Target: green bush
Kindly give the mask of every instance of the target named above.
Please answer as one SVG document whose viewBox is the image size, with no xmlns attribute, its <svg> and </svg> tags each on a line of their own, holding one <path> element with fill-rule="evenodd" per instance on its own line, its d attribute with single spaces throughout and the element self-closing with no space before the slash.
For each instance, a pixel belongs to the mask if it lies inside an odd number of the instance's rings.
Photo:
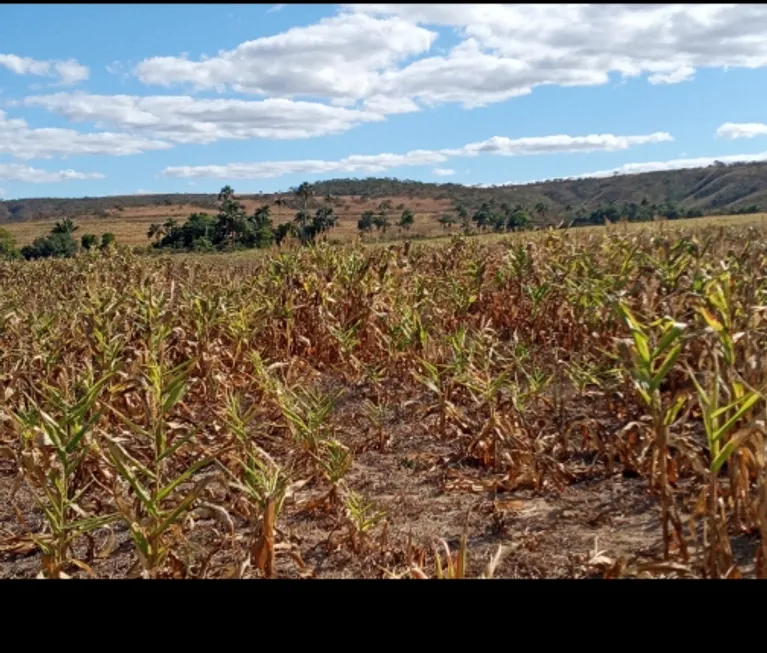
<svg viewBox="0 0 767 653">
<path fill-rule="evenodd" d="M 48 236 L 37 238 L 33 243 L 22 248 L 21 253 L 24 258 L 29 260 L 33 259 L 54 257 L 61 258 L 72 258 L 77 252 L 77 243 L 70 232 L 66 231 L 64 232 L 52 233 Z"/>
<path fill-rule="evenodd" d="M 114 234 L 110 232 L 102 234 L 100 249 L 106 249 L 116 242 L 116 239 Z"/>
<path fill-rule="evenodd" d="M 98 237 L 93 234 L 84 234 L 81 238 L 81 245 L 82 249 L 88 251 L 97 245 L 98 241 Z"/>
<path fill-rule="evenodd" d="M 210 239 L 204 236 L 196 237 L 191 244 L 191 249 L 196 252 L 210 252 L 214 250 L 214 246 Z"/>
<path fill-rule="evenodd" d="M 13 259 L 18 258 L 20 254 L 16 247 L 15 242 L 11 234 L 6 229 L 0 229 L 0 259 Z"/>
</svg>

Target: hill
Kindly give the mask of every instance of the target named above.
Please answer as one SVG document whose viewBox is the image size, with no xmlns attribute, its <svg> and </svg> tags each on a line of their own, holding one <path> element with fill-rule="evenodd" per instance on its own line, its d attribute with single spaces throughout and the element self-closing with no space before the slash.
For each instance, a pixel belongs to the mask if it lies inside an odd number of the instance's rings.
<svg viewBox="0 0 767 653">
<path fill-rule="evenodd" d="M 336 179 L 318 182 L 312 185 L 317 199 L 332 195 L 336 205 L 351 216 L 384 199 L 390 199 L 396 204 L 418 201 L 424 214 L 448 210 L 459 202 L 471 209 L 488 200 L 526 207 L 532 212 L 534 206 L 543 205 L 544 210 L 536 213 L 539 222 L 551 222 L 607 206 L 642 202 L 658 206 L 671 204 L 706 214 L 729 214 L 756 210 L 767 205 L 767 163 L 731 164 L 714 163 L 711 167 L 616 176 L 603 178 L 559 179 L 522 185 L 479 187 L 448 183 L 438 184 L 390 178 Z M 190 210 L 215 210 L 216 196 L 209 194 L 167 194 L 72 198 L 37 198 L 0 201 L 0 224 L 64 218 L 153 217 L 180 215 Z M 270 203 L 281 197 L 290 197 L 290 191 L 280 194 L 237 195 L 248 206 Z"/>
</svg>

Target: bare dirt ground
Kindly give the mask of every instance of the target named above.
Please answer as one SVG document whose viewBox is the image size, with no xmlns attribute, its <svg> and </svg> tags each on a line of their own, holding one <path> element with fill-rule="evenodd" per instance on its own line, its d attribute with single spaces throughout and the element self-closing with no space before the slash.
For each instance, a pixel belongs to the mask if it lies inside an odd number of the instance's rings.
<svg viewBox="0 0 767 653">
<path fill-rule="evenodd" d="M 307 485 L 284 509 L 278 524 L 280 540 L 276 562 L 277 578 L 384 578 L 406 574 L 409 566 L 417 563 L 433 576 L 433 550 L 438 539 L 445 539 L 452 552 L 457 552 L 462 534 L 466 533 L 468 546 L 468 577 L 478 577 L 501 545 L 508 551 L 495 572 L 495 578 L 572 578 L 599 577 L 620 558 L 636 564 L 660 559 L 661 534 L 657 500 L 649 493 L 646 480 L 619 473 L 608 474 L 599 461 L 574 457 L 565 464 L 572 477 L 568 486 L 535 491 L 522 480 L 510 487 L 499 474 L 494 489 L 487 474 L 456 458 L 456 439 L 439 440 L 432 419 L 414 421 L 406 407 L 392 412 L 385 430 L 387 441 L 383 451 L 377 450 L 360 414 L 360 403 L 352 399 L 338 406 L 339 439 L 355 451 L 355 462 L 345 481 L 387 513 L 385 523 L 373 532 L 366 552 L 351 551 L 344 524 L 328 512 L 304 509 L 317 491 Z M 39 574 L 40 560 L 32 539 L 17 536 L 39 531 L 43 519 L 9 459 L 0 462 L 0 541 L 14 536 L 13 545 L 0 548 L 0 578 L 31 578 Z M 244 556 L 245 520 L 235 520 L 236 542 L 199 529 L 187 548 L 190 559 L 210 559 L 209 577 L 227 576 Z M 98 577 L 124 577 L 136 560 L 126 528 L 118 525 L 112 543 L 104 530 L 95 534 L 91 552 L 80 546 L 80 554 Z M 224 531 L 214 520 L 202 518 L 200 522 Z M 85 577 L 86 573 L 73 568 L 67 573 Z M 98 558 L 103 549 L 111 549 L 107 559 Z"/>
</svg>

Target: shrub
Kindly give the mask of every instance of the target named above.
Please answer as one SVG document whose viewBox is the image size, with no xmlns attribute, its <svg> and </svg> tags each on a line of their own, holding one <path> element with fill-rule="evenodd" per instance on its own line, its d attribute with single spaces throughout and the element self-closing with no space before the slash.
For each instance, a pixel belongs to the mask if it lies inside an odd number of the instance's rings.
<svg viewBox="0 0 767 653">
<path fill-rule="evenodd" d="M 70 232 L 61 232 L 59 233 L 52 233 L 48 236 L 37 238 L 33 243 L 22 248 L 21 253 L 25 259 L 33 259 L 54 257 L 59 258 L 72 258 L 77 252 L 77 244 Z"/>
<path fill-rule="evenodd" d="M 11 234 L 6 229 L 0 229 L 0 259 L 13 259 L 18 258 L 20 254 L 16 247 L 15 242 Z"/>
<path fill-rule="evenodd" d="M 83 250 L 89 251 L 97 245 L 98 241 L 98 237 L 93 234 L 84 234 L 81 238 L 81 246 Z"/>
</svg>

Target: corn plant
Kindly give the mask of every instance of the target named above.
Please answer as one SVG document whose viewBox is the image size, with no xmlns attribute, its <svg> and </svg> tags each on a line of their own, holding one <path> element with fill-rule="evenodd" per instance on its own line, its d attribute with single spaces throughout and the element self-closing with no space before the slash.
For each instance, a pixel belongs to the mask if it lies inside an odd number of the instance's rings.
<svg viewBox="0 0 767 653">
<path fill-rule="evenodd" d="M 353 455 L 349 448 L 336 440 L 332 439 L 321 442 L 323 443 L 317 459 L 320 468 L 325 478 L 330 485 L 330 489 L 325 499 L 332 506 L 338 502 L 339 494 L 339 489 L 345 476 L 351 467 L 353 460 Z"/>
<path fill-rule="evenodd" d="M 171 527 L 184 517 L 213 477 L 209 476 L 194 480 L 195 475 L 215 460 L 213 455 L 203 456 L 179 471 L 177 461 L 180 457 L 180 450 L 194 439 L 198 431 L 189 428 L 185 434 L 169 432 L 172 411 L 182 399 L 187 387 L 187 377 L 195 362 L 189 361 L 169 370 L 154 362 L 150 363 L 145 378 L 145 395 L 146 417 L 144 426 L 135 422 L 112 407 L 111 412 L 147 447 L 148 452 L 132 453 L 116 438 L 110 438 L 107 445 L 110 458 L 120 478 L 128 484 L 137 500 L 134 508 L 119 497 L 119 490 L 115 490 L 115 498 L 122 517 L 129 527 L 144 573 L 150 577 L 156 575 L 168 552 L 165 539 Z M 188 491 L 182 492 L 184 484 L 195 483 Z"/>
<path fill-rule="evenodd" d="M 350 531 L 349 538 L 352 548 L 355 553 L 359 552 L 364 545 L 371 530 L 386 517 L 386 513 L 376 509 L 375 505 L 359 493 L 350 490 L 346 492 L 345 503 L 346 514 L 350 527 Z"/>
<path fill-rule="evenodd" d="M 312 454 L 317 454 L 321 443 L 332 433 L 328 420 L 338 399 L 342 395 L 341 391 L 326 394 L 318 391 L 308 389 L 295 391 L 284 388 L 279 392 L 277 397 L 282 414 L 296 442 L 300 444 L 304 450 Z"/>
<path fill-rule="evenodd" d="M 436 410 L 439 416 L 438 429 L 441 438 L 446 438 L 449 415 L 451 410 L 455 410 L 450 398 L 454 386 L 453 369 L 449 364 L 434 364 L 424 359 L 420 359 L 419 362 L 423 373 L 413 373 L 413 377 L 431 393 L 436 401 Z"/>
<path fill-rule="evenodd" d="M 88 570 L 87 564 L 70 557 L 72 545 L 80 536 L 114 521 L 114 514 L 92 515 L 81 506 L 92 484 L 85 466 L 87 455 L 98 445 L 93 436 L 94 427 L 102 413 L 95 408 L 100 395 L 110 376 L 106 376 L 96 381 L 86 380 L 86 389 L 74 402 L 54 387 L 46 386 L 43 391 L 47 400 L 44 406 L 28 395 L 28 410 L 13 413 L 17 422 L 21 438 L 20 465 L 32 493 L 45 518 L 50 533 L 33 538 L 43 554 L 43 572 L 49 578 L 60 578 L 69 562 Z"/>
<path fill-rule="evenodd" d="M 362 407 L 363 413 L 366 418 L 373 429 L 379 450 L 384 451 L 386 444 L 386 437 L 384 428 L 389 412 L 386 405 L 365 400 Z"/>
<path fill-rule="evenodd" d="M 254 414 L 254 406 L 247 411 L 242 411 L 240 398 L 229 393 L 225 411 L 227 424 L 241 446 L 242 454 L 233 456 L 237 467 L 236 474 L 218 460 L 219 465 L 229 480 L 229 486 L 243 494 L 251 508 L 249 516 L 254 535 L 251 547 L 251 565 L 263 572 L 267 578 L 273 578 L 274 572 L 275 528 L 286 496 L 291 487 L 290 476 L 249 436 L 247 429 Z"/>
<path fill-rule="evenodd" d="M 622 343 L 636 391 L 651 414 L 655 453 L 651 470 L 651 481 L 660 492 L 665 559 L 669 557 L 669 545 L 670 491 L 668 483 L 668 428 L 675 420 L 684 404 L 685 398 L 682 394 L 672 404 L 664 401 L 661 391 L 661 385 L 675 364 L 683 348 L 682 335 L 686 325 L 667 318 L 643 325 L 623 302 L 618 302 L 617 309 L 629 329 L 633 343 L 629 345 Z M 659 474 L 656 480 L 656 460 L 658 461 Z"/>
</svg>

